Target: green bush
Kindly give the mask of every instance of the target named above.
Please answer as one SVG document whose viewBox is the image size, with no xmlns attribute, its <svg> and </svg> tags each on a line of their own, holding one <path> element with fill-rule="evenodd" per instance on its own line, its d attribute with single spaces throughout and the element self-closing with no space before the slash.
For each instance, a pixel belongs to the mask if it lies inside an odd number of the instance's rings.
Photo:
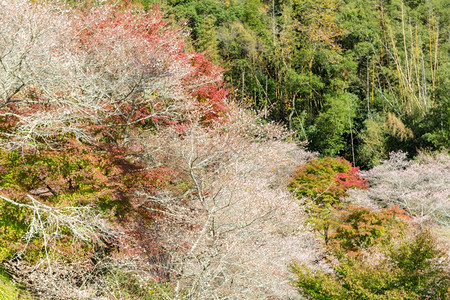
<svg viewBox="0 0 450 300">
<path fill-rule="evenodd" d="M 21 289 L 21 288 L 18 284 L 14 284 L 11 280 L 11 278 L 7 272 L 0 268 L 0 299 L 5 300 L 14 300 L 23 299 L 21 300 L 33 299 L 28 293 Z"/>
<path fill-rule="evenodd" d="M 351 188 L 368 188 L 368 183 L 359 174 L 359 168 L 352 167 L 351 163 L 342 158 L 336 158 L 327 157 L 314 160 L 301 166 L 293 175 L 292 180 L 288 186 L 291 191 L 295 192 L 298 199 L 305 199 L 306 209 L 309 215 L 309 220 L 316 230 L 323 235 L 326 244 L 328 244 L 330 232 L 335 221 L 336 210 L 341 206 L 341 198 L 347 195 L 346 191 Z"/>
<path fill-rule="evenodd" d="M 422 231 L 411 240 L 404 241 L 398 246 L 392 245 L 380 253 L 370 253 L 364 256 L 338 256 L 338 262 L 333 267 L 333 272 L 329 273 L 321 270 L 316 271 L 303 265 L 294 264 L 290 266 L 290 270 L 295 274 L 296 278 L 293 282 L 299 289 L 299 293 L 311 299 L 449 299 L 450 274 L 447 267 L 449 262 L 445 260 L 444 252 L 438 250 L 436 243 L 429 231 Z"/>
<path fill-rule="evenodd" d="M 445 299 L 449 294 L 450 278 L 445 254 L 437 248 L 434 238 L 428 231 L 422 231 L 411 240 L 404 240 L 394 244 L 398 237 L 413 228 L 406 221 L 410 218 L 405 211 L 395 206 L 377 211 L 367 208 L 349 205 L 341 201 L 349 188 L 367 188 L 367 182 L 360 177 L 357 168 L 353 168 L 349 162 L 340 158 L 321 158 L 301 166 L 295 174 L 289 188 L 296 193 L 298 198 L 304 199 L 310 222 L 319 233 L 323 235 L 328 251 L 327 261 L 331 263 L 332 272 L 311 268 L 305 265 L 293 264 L 289 268 L 296 276 L 294 283 L 302 295 L 312 299 Z"/>
<path fill-rule="evenodd" d="M 445 253 L 436 247 L 436 243 L 429 231 L 423 231 L 412 240 L 404 243 L 399 247 L 394 247 L 390 251 L 388 255 L 392 262 L 395 268 L 399 270 L 399 275 L 397 279 L 397 285 L 412 293 L 419 295 L 421 299 L 449 299 L 446 297 L 450 296 L 450 273 L 448 269 L 449 263 L 448 258 Z"/>
<path fill-rule="evenodd" d="M 368 208 L 349 205 L 336 213 L 336 218 L 334 221 L 334 233 L 330 234 L 331 243 L 333 248 L 337 251 L 352 252 L 356 252 L 376 245 L 389 243 L 388 242 L 405 228 L 405 224 L 403 220 L 409 218 L 404 211 L 395 206 L 389 209 L 384 209 L 380 211 L 375 211 Z"/>
<path fill-rule="evenodd" d="M 358 168 L 352 167 L 351 163 L 342 158 L 336 158 L 326 157 L 314 160 L 300 167 L 293 176 L 292 180 L 289 185 L 290 190 L 296 193 L 298 199 L 307 198 L 313 201 L 316 205 L 329 207 L 329 206 L 340 203 L 340 198 L 346 196 L 346 190 L 350 188 L 367 188 L 367 181 L 363 180 L 358 173 Z"/>
</svg>

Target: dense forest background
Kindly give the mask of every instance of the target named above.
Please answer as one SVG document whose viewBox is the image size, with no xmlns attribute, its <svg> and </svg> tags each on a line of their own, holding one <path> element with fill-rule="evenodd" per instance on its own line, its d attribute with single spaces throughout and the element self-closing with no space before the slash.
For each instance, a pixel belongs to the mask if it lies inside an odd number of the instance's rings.
<svg viewBox="0 0 450 300">
<path fill-rule="evenodd" d="M 132 3 L 148 8 L 157 4 L 177 22 L 189 28 L 192 45 L 197 51 L 204 51 L 207 56 L 225 69 L 225 79 L 231 88 L 233 96 L 247 102 L 248 106 L 260 113 L 266 121 L 280 122 L 295 132 L 295 140 L 309 140 L 309 149 L 328 155 L 340 155 L 365 168 L 375 166 L 392 151 L 405 150 L 412 156 L 420 149 L 441 149 L 449 146 L 450 109 L 449 98 L 449 3 L 441 0 L 378 0 L 374 1 L 344 0 L 280 0 L 262 1 L 256 0 L 230 1 L 208 0 L 204 1 L 186 0 L 139 0 Z"/>
</svg>

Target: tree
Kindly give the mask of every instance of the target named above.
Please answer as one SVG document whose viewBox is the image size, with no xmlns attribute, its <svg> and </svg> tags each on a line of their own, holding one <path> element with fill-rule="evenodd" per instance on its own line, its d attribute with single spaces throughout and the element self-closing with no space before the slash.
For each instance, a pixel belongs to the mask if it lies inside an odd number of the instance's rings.
<svg viewBox="0 0 450 300">
<path fill-rule="evenodd" d="M 309 129 L 309 135 L 312 139 L 314 150 L 320 150 L 323 154 L 332 156 L 340 153 L 345 149 L 346 143 L 344 134 L 345 135 L 349 136 L 353 134 L 354 128 L 353 121 L 356 115 L 355 108 L 357 99 L 355 95 L 348 93 L 337 93 L 325 95 L 325 107 L 319 115 L 312 126 Z"/>
<path fill-rule="evenodd" d="M 191 126 L 182 137 L 170 130 L 140 141 L 146 148 L 143 153 L 151 153 L 153 158 L 185 175 L 173 183 L 173 188 L 154 192 L 144 191 L 145 197 L 140 205 L 149 210 L 160 210 L 170 221 L 159 225 L 160 239 L 169 247 L 170 259 L 160 268 L 166 268 L 173 278 L 175 296 L 184 299 L 205 299 L 230 297 L 249 298 L 282 297 L 294 291 L 284 284 L 287 273 L 283 261 L 287 256 L 309 261 L 315 256 L 307 250 L 315 244 L 310 232 L 295 229 L 302 228 L 302 211 L 290 194 L 285 189 L 284 183 L 294 164 L 292 160 L 307 159 L 311 156 L 292 145 L 279 140 L 285 133 L 278 127 L 273 125 L 259 126 L 252 117 L 239 110 L 232 110 L 227 122 L 205 132 L 201 127 Z M 295 154 L 291 157 L 284 155 L 290 152 Z"/>
<path fill-rule="evenodd" d="M 321 271 L 314 272 L 307 268 L 293 264 L 290 269 L 296 274 L 297 278 L 293 283 L 299 287 L 299 291 L 302 295 L 316 299 L 344 299 L 348 298 L 371 299 L 400 299 L 409 298 L 413 299 L 420 298 L 447 299 L 448 294 L 449 272 L 443 267 L 442 260 L 445 255 L 437 246 L 432 236 L 426 231 L 422 231 L 408 240 L 403 240 L 400 246 L 395 247 L 390 251 L 384 252 L 387 257 L 377 258 L 372 255 L 339 258 L 339 264 L 333 265 L 333 273 Z"/>
<path fill-rule="evenodd" d="M 183 32 L 171 28 L 157 10 L 145 12 L 105 4 L 79 9 L 55 3 L 38 4 L 19 0 L 7 2 L 0 12 L 1 33 L 0 48 L 3 77 L 0 134 L 3 147 L 0 152 L 1 226 L 0 245 L 2 264 L 33 293 L 44 298 L 86 297 L 163 299 L 260 298 L 295 295 L 295 290 L 286 283 L 285 257 L 311 261 L 315 259 L 317 242 L 309 230 L 303 230 L 301 209 L 286 188 L 285 183 L 294 166 L 314 156 L 283 140 L 290 134 L 274 123 L 262 124 L 255 115 L 226 103 L 227 90 L 223 88 L 222 71 L 202 54 L 188 51 L 183 42 Z M 16 44 L 7 41 L 15 34 Z M 48 64 L 41 65 L 41 54 Z"/>
<path fill-rule="evenodd" d="M 368 179 L 371 183 L 371 189 L 354 193 L 351 198 L 355 201 L 367 197 L 379 201 L 385 205 L 397 205 L 403 209 L 407 209 L 410 214 L 425 222 L 427 220 L 432 220 L 436 223 L 448 226 L 448 202 L 445 197 L 448 180 L 445 174 L 448 167 L 448 154 L 444 153 L 438 153 L 434 156 L 421 153 L 416 161 L 406 161 L 406 153 L 400 152 L 398 153 L 391 153 L 390 159 L 382 162 L 382 164 L 364 173 L 364 177 Z"/>
<path fill-rule="evenodd" d="M 1 134 L 11 147 L 38 147 L 45 145 L 52 147 L 57 136 L 74 135 L 77 139 L 92 142 L 94 136 L 87 130 L 87 126 L 113 126 L 117 134 L 116 139 L 126 139 L 129 127 L 138 124 L 150 126 L 164 125 L 169 119 L 172 124 L 186 122 L 186 113 L 193 110 L 202 111 L 206 119 L 219 117 L 220 113 L 226 110 L 224 99 L 226 92 L 221 87 L 221 76 L 220 69 L 206 61 L 201 55 L 185 51 L 181 33 L 169 29 L 157 10 L 151 14 L 137 14 L 130 11 L 120 12 L 109 6 L 96 7 L 87 12 L 78 12 L 68 9 L 63 11 L 53 4 L 34 5 L 20 1 L 7 4 L 3 10 L 2 25 L 3 42 L 2 47 L 2 92 L 1 117 L 7 121 Z M 14 12 L 19 9 L 24 9 L 24 14 L 17 18 Z M 20 27 L 27 22 L 27 28 Z M 13 35 L 15 40 L 8 42 Z"/>
</svg>

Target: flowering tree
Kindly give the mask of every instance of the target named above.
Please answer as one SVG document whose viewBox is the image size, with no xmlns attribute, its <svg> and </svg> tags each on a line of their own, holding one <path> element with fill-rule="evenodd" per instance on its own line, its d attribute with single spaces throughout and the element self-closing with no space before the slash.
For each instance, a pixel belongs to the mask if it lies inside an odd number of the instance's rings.
<svg viewBox="0 0 450 300">
<path fill-rule="evenodd" d="M 3 143 L 14 147 L 36 147 L 55 145 L 55 137 L 73 135 L 79 140 L 92 141 L 93 137 L 88 126 L 113 126 L 118 130 L 116 138 L 125 139 L 129 127 L 137 124 L 146 125 L 183 123 L 188 120 L 187 112 L 194 111 L 203 114 L 205 120 L 220 118 L 226 108 L 224 101 L 227 92 L 221 87 L 221 76 L 220 69 L 208 62 L 199 54 L 191 53 L 185 50 L 182 31 L 171 29 L 157 10 L 147 15 L 106 5 L 82 12 L 62 6 L 45 3 L 39 4 L 20 1 L 3 1 L 1 15 L 0 59 L 2 67 L 0 71 L 1 85 L 0 115 L 5 122 L 2 128 Z"/>
<path fill-rule="evenodd" d="M 293 144 L 281 141 L 288 134 L 275 124 L 260 125 L 256 117 L 225 102 L 227 94 L 221 80 L 221 71 L 201 54 L 188 52 L 183 42 L 183 31 L 171 28 L 157 10 L 145 13 L 104 5 L 82 11 L 53 2 L 37 4 L 22 0 L 3 1 L 0 13 L 0 142 L 4 148 L 0 151 L 1 222 L 7 227 L 1 229 L 0 250 L 10 247 L 1 257 L 3 265 L 40 298 L 126 298 L 209 299 L 213 298 L 256 299 L 271 297 L 296 296 L 289 284 L 286 264 L 293 259 L 309 262 L 317 258 L 318 243 L 303 222 L 303 211 L 284 185 L 295 166 L 313 157 Z"/>
<path fill-rule="evenodd" d="M 314 157 L 291 144 L 280 141 L 285 133 L 275 125 L 262 126 L 255 123 L 254 117 L 234 108 L 228 115 L 228 122 L 216 125 L 206 131 L 197 125 L 193 125 L 182 135 L 170 128 L 156 137 L 135 137 L 141 144 L 146 145 L 147 162 L 152 165 L 160 163 L 180 172 L 178 177 L 172 179 L 172 188 L 156 191 L 141 191 L 139 207 L 165 215 L 171 221 L 159 224 L 159 240 L 169 248 L 170 258 L 160 265 L 173 275 L 175 297 L 190 299 L 230 298 L 235 299 L 257 299 L 271 297 L 295 296 L 295 292 L 289 285 L 286 264 L 292 259 L 310 262 L 317 258 L 318 241 L 304 224 L 304 212 L 286 188 L 286 183 L 295 166 Z"/>
<path fill-rule="evenodd" d="M 385 205 L 397 205 L 402 208 L 407 210 L 416 220 L 425 221 L 432 221 L 433 223 L 443 225 L 448 227 L 449 213 L 449 203 L 448 199 L 449 187 L 449 182 L 448 175 L 449 165 L 448 154 L 442 153 L 431 156 L 424 153 L 420 154 L 415 162 L 406 160 L 406 153 L 398 152 L 400 153 L 392 153 L 390 159 L 385 161 L 384 163 L 362 174 L 371 182 L 371 189 L 364 191 L 361 190 L 352 192 L 348 201 L 366 203 L 370 202 Z"/>
</svg>

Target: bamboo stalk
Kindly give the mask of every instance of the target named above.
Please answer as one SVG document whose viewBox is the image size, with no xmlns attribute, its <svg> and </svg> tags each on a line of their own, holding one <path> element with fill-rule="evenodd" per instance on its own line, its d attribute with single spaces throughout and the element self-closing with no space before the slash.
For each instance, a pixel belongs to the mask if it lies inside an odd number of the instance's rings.
<svg viewBox="0 0 450 300">
<path fill-rule="evenodd" d="M 421 88 L 419 72 L 419 67 L 420 69 L 419 62 L 418 54 L 419 50 L 418 47 L 419 43 L 418 34 L 417 24 L 416 23 L 415 32 L 415 38 L 416 44 L 414 47 L 413 42 L 413 38 L 411 38 L 411 47 L 413 55 L 415 71 L 416 79 L 418 88 L 419 96 L 424 100 L 422 101 L 426 102 L 426 99 Z"/>
<path fill-rule="evenodd" d="M 371 96 L 372 104 L 374 100 L 375 84 L 375 61 L 373 61 L 372 66 L 372 87 Z"/>
<path fill-rule="evenodd" d="M 435 61 L 434 59 L 435 65 L 435 78 L 437 81 L 437 86 L 439 86 L 439 82 L 438 65 L 439 67 L 438 60 L 438 52 L 439 34 L 439 25 L 440 24 L 436 23 L 436 28 L 435 45 Z M 433 89 L 433 100 L 435 97 L 435 93 Z"/>
<path fill-rule="evenodd" d="M 369 64 L 369 58 L 367 58 L 366 63 L 366 90 L 367 108 L 368 114 L 370 114 L 370 81 Z"/>
<path fill-rule="evenodd" d="M 410 81 L 411 77 L 408 54 L 406 43 L 405 23 L 404 20 L 404 9 L 403 0 L 401 3 L 401 10 L 402 28 L 403 40 L 405 56 L 406 70 L 407 76 L 407 80 Z"/>
<path fill-rule="evenodd" d="M 434 29 L 432 29 L 432 15 L 431 17 L 431 23 L 430 20 L 428 25 L 429 29 L 429 51 L 430 63 L 430 67 L 432 83 L 432 89 L 434 95 L 435 85 L 435 81 L 434 77 L 433 64 L 432 45 L 432 41 L 434 41 Z"/>
</svg>

